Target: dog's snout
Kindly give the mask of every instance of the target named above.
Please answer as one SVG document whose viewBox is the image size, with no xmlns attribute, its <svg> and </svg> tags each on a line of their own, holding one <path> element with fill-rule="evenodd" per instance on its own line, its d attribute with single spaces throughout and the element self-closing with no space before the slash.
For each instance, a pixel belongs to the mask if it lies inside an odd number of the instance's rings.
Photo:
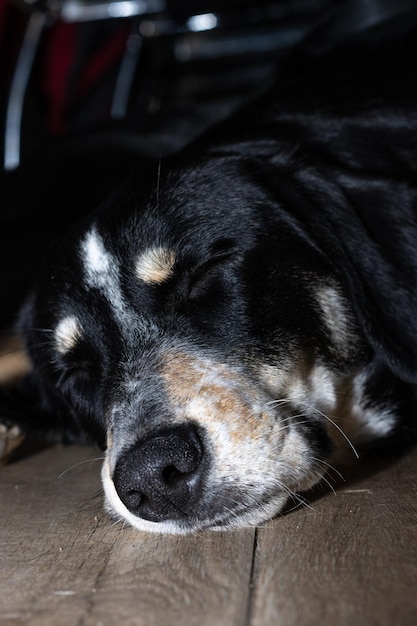
<svg viewBox="0 0 417 626">
<path fill-rule="evenodd" d="M 185 519 L 191 514 L 193 506 L 201 495 L 204 467 L 203 459 L 204 455 L 203 446 L 195 428 L 189 425 L 158 432 L 141 441 L 124 453 L 116 466 L 113 478 L 114 484 L 120 499 L 129 510 L 137 516 L 147 520 L 156 522 Z"/>
</svg>

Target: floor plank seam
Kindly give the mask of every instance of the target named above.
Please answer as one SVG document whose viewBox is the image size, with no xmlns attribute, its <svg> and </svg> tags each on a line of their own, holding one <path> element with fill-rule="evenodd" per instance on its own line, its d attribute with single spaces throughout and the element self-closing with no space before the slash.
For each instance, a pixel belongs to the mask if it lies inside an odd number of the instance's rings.
<svg viewBox="0 0 417 626">
<path fill-rule="evenodd" d="M 249 581 L 248 599 L 247 603 L 246 618 L 245 626 L 251 626 L 252 622 L 254 607 L 255 584 L 256 566 L 258 547 L 258 528 L 255 528 L 253 546 L 251 566 Z"/>
<path fill-rule="evenodd" d="M 88 620 L 93 614 L 95 606 L 95 595 L 100 586 L 100 582 L 106 570 L 112 554 L 113 549 L 119 538 L 117 535 L 109 548 L 109 549 L 106 557 L 101 568 L 98 571 L 94 582 L 94 586 L 83 615 L 79 619 L 77 626 L 85 626 Z M 91 536 L 93 536 L 98 527 L 98 523 L 92 532 Z"/>
</svg>

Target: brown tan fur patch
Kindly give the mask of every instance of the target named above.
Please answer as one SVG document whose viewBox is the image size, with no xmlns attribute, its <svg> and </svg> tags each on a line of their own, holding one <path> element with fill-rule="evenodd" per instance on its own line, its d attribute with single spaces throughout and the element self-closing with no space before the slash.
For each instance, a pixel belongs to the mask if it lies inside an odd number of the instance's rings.
<svg viewBox="0 0 417 626">
<path fill-rule="evenodd" d="M 175 254 L 173 251 L 163 247 L 155 247 L 147 250 L 138 257 L 136 264 L 136 273 L 138 277 L 146 283 L 155 284 L 160 284 L 162 283 L 172 276 L 176 259 Z"/>
<path fill-rule="evenodd" d="M 263 403 L 255 386 L 246 379 L 241 379 L 238 374 L 223 364 L 213 363 L 184 354 L 178 353 L 172 353 L 167 356 L 163 367 L 162 376 L 167 390 L 173 404 L 181 407 L 184 414 L 184 418 L 191 417 L 214 435 L 218 432 L 219 422 L 227 430 L 228 436 L 232 442 L 237 443 L 244 439 L 257 439 L 265 435 L 269 428 L 267 424 L 269 416 L 263 410 Z"/>
<path fill-rule="evenodd" d="M 57 349 L 62 355 L 73 349 L 81 338 L 82 334 L 78 321 L 74 316 L 67 316 L 61 320 L 55 330 L 55 340 Z"/>
</svg>

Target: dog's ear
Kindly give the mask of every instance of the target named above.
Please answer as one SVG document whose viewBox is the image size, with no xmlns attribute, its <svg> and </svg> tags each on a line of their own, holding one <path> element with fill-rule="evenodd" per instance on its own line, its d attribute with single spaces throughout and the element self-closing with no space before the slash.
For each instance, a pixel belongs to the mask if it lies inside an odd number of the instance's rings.
<svg viewBox="0 0 417 626">
<path fill-rule="evenodd" d="M 395 375 L 406 382 L 417 384 L 417 325 L 416 321 L 417 301 L 417 275 L 408 286 L 402 279 L 406 277 L 396 276 L 386 265 L 386 261 L 379 252 L 364 246 L 359 253 L 365 257 L 353 260 L 351 264 L 346 264 L 344 271 L 338 271 L 346 288 L 364 336 L 377 355 Z M 357 254 L 352 247 L 350 251 L 352 257 Z"/>
<path fill-rule="evenodd" d="M 268 169 L 264 160 L 256 176 L 262 170 L 262 185 L 270 189 L 276 209 L 317 247 L 330 264 L 335 275 L 343 286 L 364 336 L 377 356 L 396 376 L 408 383 L 417 383 L 417 213 L 417 190 L 401 179 L 397 181 L 383 175 L 372 177 L 354 173 L 350 176 L 345 172 L 341 175 L 329 168 L 324 171 L 297 165 L 284 177 L 274 176 L 274 168 Z M 269 161 L 274 165 L 275 156 Z"/>
<path fill-rule="evenodd" d="M 338 234 L 338 246 L 337 271 L 345 284 L 363 332 L 375 352 L 389 367 L 393 373 L 406 382 L 417 383 L 417 220 L 414 213 L 417 205 L 417 192 L 410 189 L 405 183 L 380 181 L 359 182 L 343 192 L 345 202 L 334 212 L 328 209 L 327 214 L 334 232 Z"/>
<path fill-rule="evenodd" d="M 417 205 L 417 193 L 402 182 L 376 180 L 364 181 L 358 176 L 343 185 L 320 181 L 320 193 L 315 193 L 312 206 L 310 197 L 301 209 L 310 234 L 330 261 L 349 298 L 365 338 L 378 357 L 401 379 L 410 383 L 417 383 L 417 218 L 414 213 Z"/>
</svg>

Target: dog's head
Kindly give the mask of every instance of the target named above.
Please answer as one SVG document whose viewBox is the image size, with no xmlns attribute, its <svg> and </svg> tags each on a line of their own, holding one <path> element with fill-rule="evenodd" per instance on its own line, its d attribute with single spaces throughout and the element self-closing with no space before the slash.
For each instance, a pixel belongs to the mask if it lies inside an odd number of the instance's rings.
<svg viewBox="0 0 417 626">
<path fill-rule="evenodd" d="M 271 198 L 257 179 L 256 167 L 242 159 L 217 157 L 177 169 L 159 179 L 129 186 L 66 239 L 49 257 L 21 319 L 42 397 L 55 411 L 61 405 L 107 450 L 102 475 L 108 509 L 141 530 L 180 533 L 201 529 L 255 524 L 274 516 L 295 494 L 320 480 L 335 451 L 347 444 L 343 433 L 358 440 L 372 430 L 380 433 L 391 426 L 389 415 L 379 417 L 371 427 L 364 418 L 363 342 L 343 292 L 326 258 L 296 220 Z"/>
</svg>

